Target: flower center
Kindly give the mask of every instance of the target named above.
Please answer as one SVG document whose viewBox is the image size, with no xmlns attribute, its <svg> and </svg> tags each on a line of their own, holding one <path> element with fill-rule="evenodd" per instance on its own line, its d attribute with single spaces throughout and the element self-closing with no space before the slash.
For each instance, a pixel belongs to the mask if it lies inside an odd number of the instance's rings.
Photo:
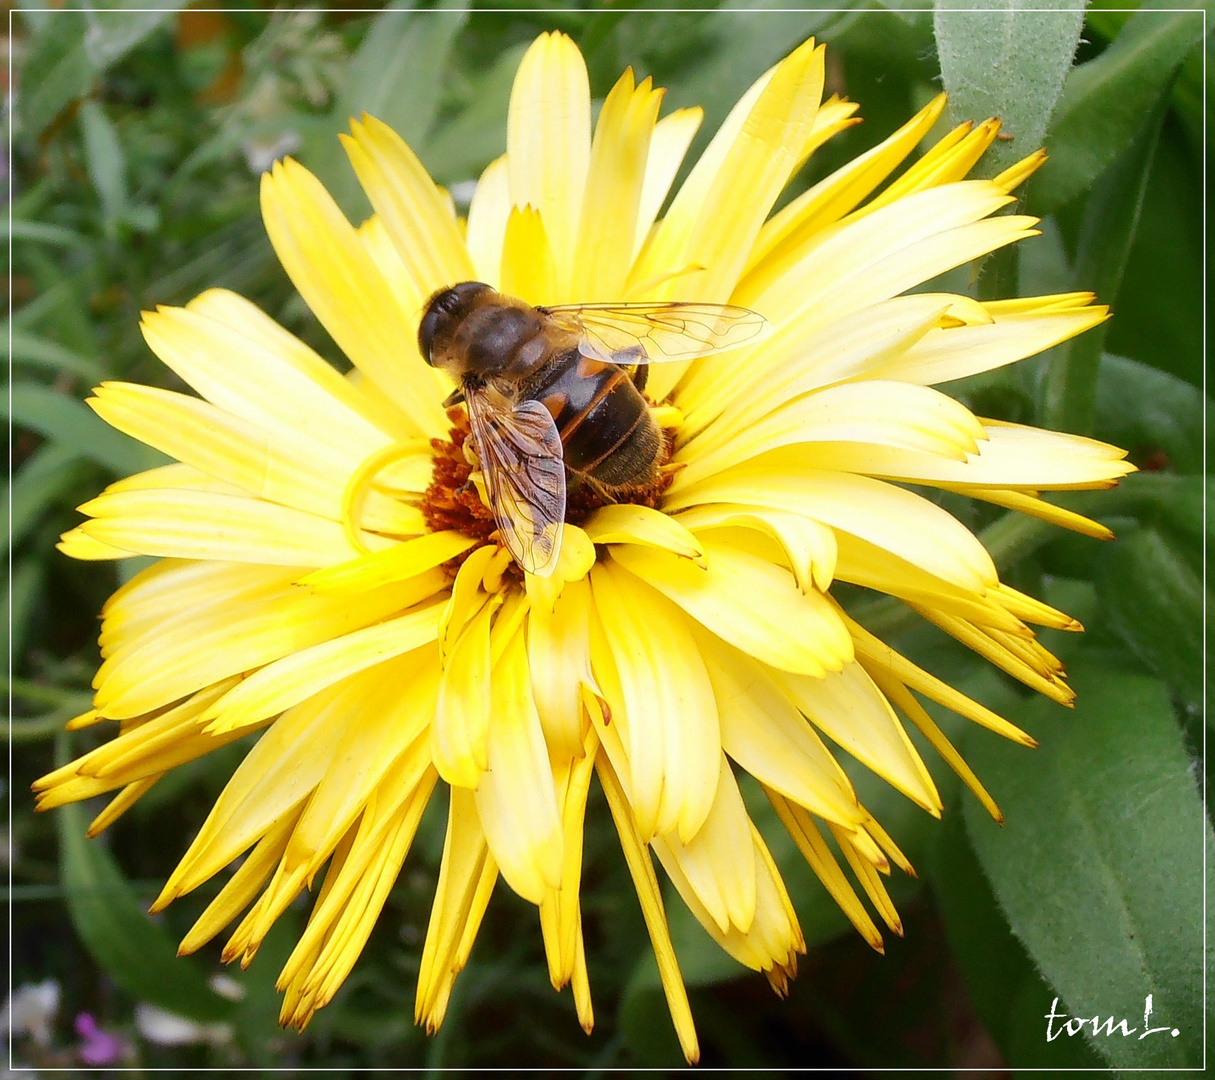
<svg viewBox="0 0 1215 1080">
<path fill-rule="evenodd" d="M 431 531 L 455 530 L 488 543 L 497 528 L 493 515 L 482 499 L 472 475 L 478 468 L 475 451 L 467 443 L 471 429 L 464 408 L 458 406 L 448 410 L 448 417 L 452 424 L 448 439 L 431 439 L 434 456 L 432 480 L 423 497 L 421 511 Z M 568 473 L 565 522 L 581 526 L 597 508 L 612 503 L 632 503 L 657 508 L 674 474 L 669 465 L 674 445 L 674 428 L 664 428 L 656 479 L 647 485 L 614 490 L 609 494 L 574 473 Z"/>
</svg>

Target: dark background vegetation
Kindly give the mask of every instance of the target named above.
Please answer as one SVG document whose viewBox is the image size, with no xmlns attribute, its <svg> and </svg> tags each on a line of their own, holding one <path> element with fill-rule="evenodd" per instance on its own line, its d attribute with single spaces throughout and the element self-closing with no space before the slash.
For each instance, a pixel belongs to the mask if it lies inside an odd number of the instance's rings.
<svg viewBox="0 0 1215 1080">
<path fill-rule="evenodd" d="M 138 337 L 138 311 L 220 285 L 243 292 L 336 363 L 341 361 L 276 264 L 257 214 L 257 157 L 289 147 L 328 183 L 355 220 L 368 211 L 334 136 L 363 108 L 395 126 L 458 199 L 505 143 L 506 98 L 520 53 L 540 30 L 563 29 L 582 46 L 598 101 L 627 64 L 670 88 L 665 107 L 706 106 L 700 146 L 759 72 L 812 33 L 830 44 L 829 89 L 859 101 L 864 121 L 817 154 L 794 184 L 797 191 L 891 132 L 941 87 L 938 38 L 982 66 L 990 48 L 932 13 L 862 4 L 845 11 L 652 11 L 557 7 L 508 13 L 483 0 L 474 9 L 277 14 L 261 8 L 143 13 L 26 10 L 12 17 L 12 171 L 10 580 L 12 985 L 56 978 L 64 995 L 50 1048 L 19 1040 L 12 1050 L 24 1063 L 73 1065 L 72 1017 L 83 1010 L 130 1040 L 130 1064 L 179 1067 L 574 1066 L 593 1068 L 680 1064 L 636 900 L 604 806 L 591 800 L 583 904 L 597 1023 L 590 1039 L 579 1031 L 569 996 L 548 987 L 534 909 L 500 887 L 440 1035 L 429 1039 L 412 1025 L 414 982 L 441 850 L 445 800 L 438 796 L 368 948 L 341 993 L 302 1036 L 279 1031 L 273 981 L 307 914 L 293 906 L 240 982 L 245 997 L 234 1005 L 206 988 L 219 953 L 176 962 L 172 946 L 218 886 L 201 889 L 153 921 L 142 915 L 240 757 L 240 743 L 165 778 L 100 841 L 82 840 L 89 807 L 33 815 L 29 780 L 94 744 L 95 732 L 62 733 L 62 721 L 88 707 L 99 606 L 131 566 L 72 562 L 53 550 L 58 534 L 79 521 L 73 509 L 113 479 L 153 463 L 147 451 L 106 428 L 80 402 L 103 377 L 160 383 L 166 376 Z M 1070 348 L 951 388 L 981 414 L 1089 433 L 1127 447 L 1142 470 L 1116 490 L 1061 499 L 1115 527 L 1120 539 L 1107 545 L 968 505 L 948 505 L 987 540 L 1008 581 L 1079 616 L 1087 635 L 1044 634 L 1065 659 L 1081 697 L 1074 713 L 1036 699 L 889 602 L 848 598 L 868 626 L 1041 739 L 1034 753 L 940 716 L 1008 816 L 1002 830 L 935 764 L 948 812 L 937 824 L 881 783 L 854 770 L 862 796 L 910 857 L 920 876 L 892 882 L 907 931 L 879 957 L 859 940 L 761 806 L 754 811 L 784 869 L 811 950 L 786 1002 L 719 952 L 676 901 L 668 905 L 707 1064 L 734 1066 L 1193 1066 L 1201 1063 L 1204 727 L 1203 158 L 1203 22 L 1198 12 L 1091 11 L 1062 97 L 1028 101 L 1044 117 L 1053 161 L 1030 185 L 1023 205 L 1044 217 L 1044 234 L 1012 257 L 954 274 L 945 285 L 997 295 L 1095 287 L 1117 317 Z M 1044 1038 L 1046 1010 L 1141 1021 L 1145 994 L 1154 993 L 1154 1023 L 1177 1026 L 1181 1036 Z M 132 1015 L 140 1000 L 228 1028 L 230 1038 L 181 1047 L 157 1046 L 136 1034 Z M 992 23 L 1015 46 L 1031 22 Z"/>
</svg>

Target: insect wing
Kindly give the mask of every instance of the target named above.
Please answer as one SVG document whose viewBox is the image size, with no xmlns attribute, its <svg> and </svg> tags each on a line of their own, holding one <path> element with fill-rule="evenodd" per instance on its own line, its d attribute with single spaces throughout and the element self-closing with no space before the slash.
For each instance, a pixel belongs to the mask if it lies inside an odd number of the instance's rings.
<svg viewBox="0 0 1215 1080">
<path fill-rule="evenodd" d="M 736 348 L 758 340 L 768 328 L 767 320 L 755 311 L 733 305 L 687 302 L 590 304 L 561 306 L 539 309 L 582 339 L 581 352 L 607 362 L 623 365 L 685 361 Z"/>
<path fill-rule="evenodd" d="M 561 439 L 550 412 L 539 402 L 531 400 L 512 405 L 486 388 L 465 389 L 471 427 L 481 461 L 488 499 L 504 545 L 524 571 L 548 577 L 558 557 L 566 503 L 566 488 Z"/>
</svg>

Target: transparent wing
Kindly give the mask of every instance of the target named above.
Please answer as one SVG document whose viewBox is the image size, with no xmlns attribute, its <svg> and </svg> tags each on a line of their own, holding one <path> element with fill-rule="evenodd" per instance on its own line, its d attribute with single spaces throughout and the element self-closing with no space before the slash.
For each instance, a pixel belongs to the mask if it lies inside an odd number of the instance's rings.
<svg viewBox="0 0 1215 1080">
<path fill-rule="evenodd" d="M 566 502 L 566 483 L 561 440 L 550 412 L 536 400 L 512 404 L 504 396 L 487 387 L 464 387 L 473 436 L 480 459 L 489 502 L 504 545 L 523 570 L 541 576 L 550 575 L 559 553 Z"/>
<path fill-rule="evenodd" d="M 623 365 L 684 361 L 735 348 L 757 340 L 768 328 L 767 320 L 760 314 L 739 306 L 705 303 L 667 302 L 565 305 L 537 309 L 580 337 L 584 354 L 609 362 Z"/>
</svg>

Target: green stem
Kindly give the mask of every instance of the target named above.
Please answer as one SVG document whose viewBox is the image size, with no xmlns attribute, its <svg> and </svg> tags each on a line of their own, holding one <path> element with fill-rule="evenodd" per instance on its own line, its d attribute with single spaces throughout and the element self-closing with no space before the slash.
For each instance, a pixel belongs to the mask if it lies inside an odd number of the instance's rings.
<svg viewBox="0 0 1215 1080">
<path fill-rule="evenodd" d="M 1140 131 L 1123 155 L 1097 180 L 1088 199 L 1081 225 L 1080 242 L 1073 274 L 1073 288 L 1093 291 L 1104 303 L 1113 303 L 1117 298 L 1136 232 L 1168 99 L 1168 93 L 1162 94 Z M 1055 349 L 1044 380 L 1041 413 L 1044 426 L 1087 435 L 1093 430 L 1097 382 L 1107 324 L 1103 324 Z"/>
</svg>

